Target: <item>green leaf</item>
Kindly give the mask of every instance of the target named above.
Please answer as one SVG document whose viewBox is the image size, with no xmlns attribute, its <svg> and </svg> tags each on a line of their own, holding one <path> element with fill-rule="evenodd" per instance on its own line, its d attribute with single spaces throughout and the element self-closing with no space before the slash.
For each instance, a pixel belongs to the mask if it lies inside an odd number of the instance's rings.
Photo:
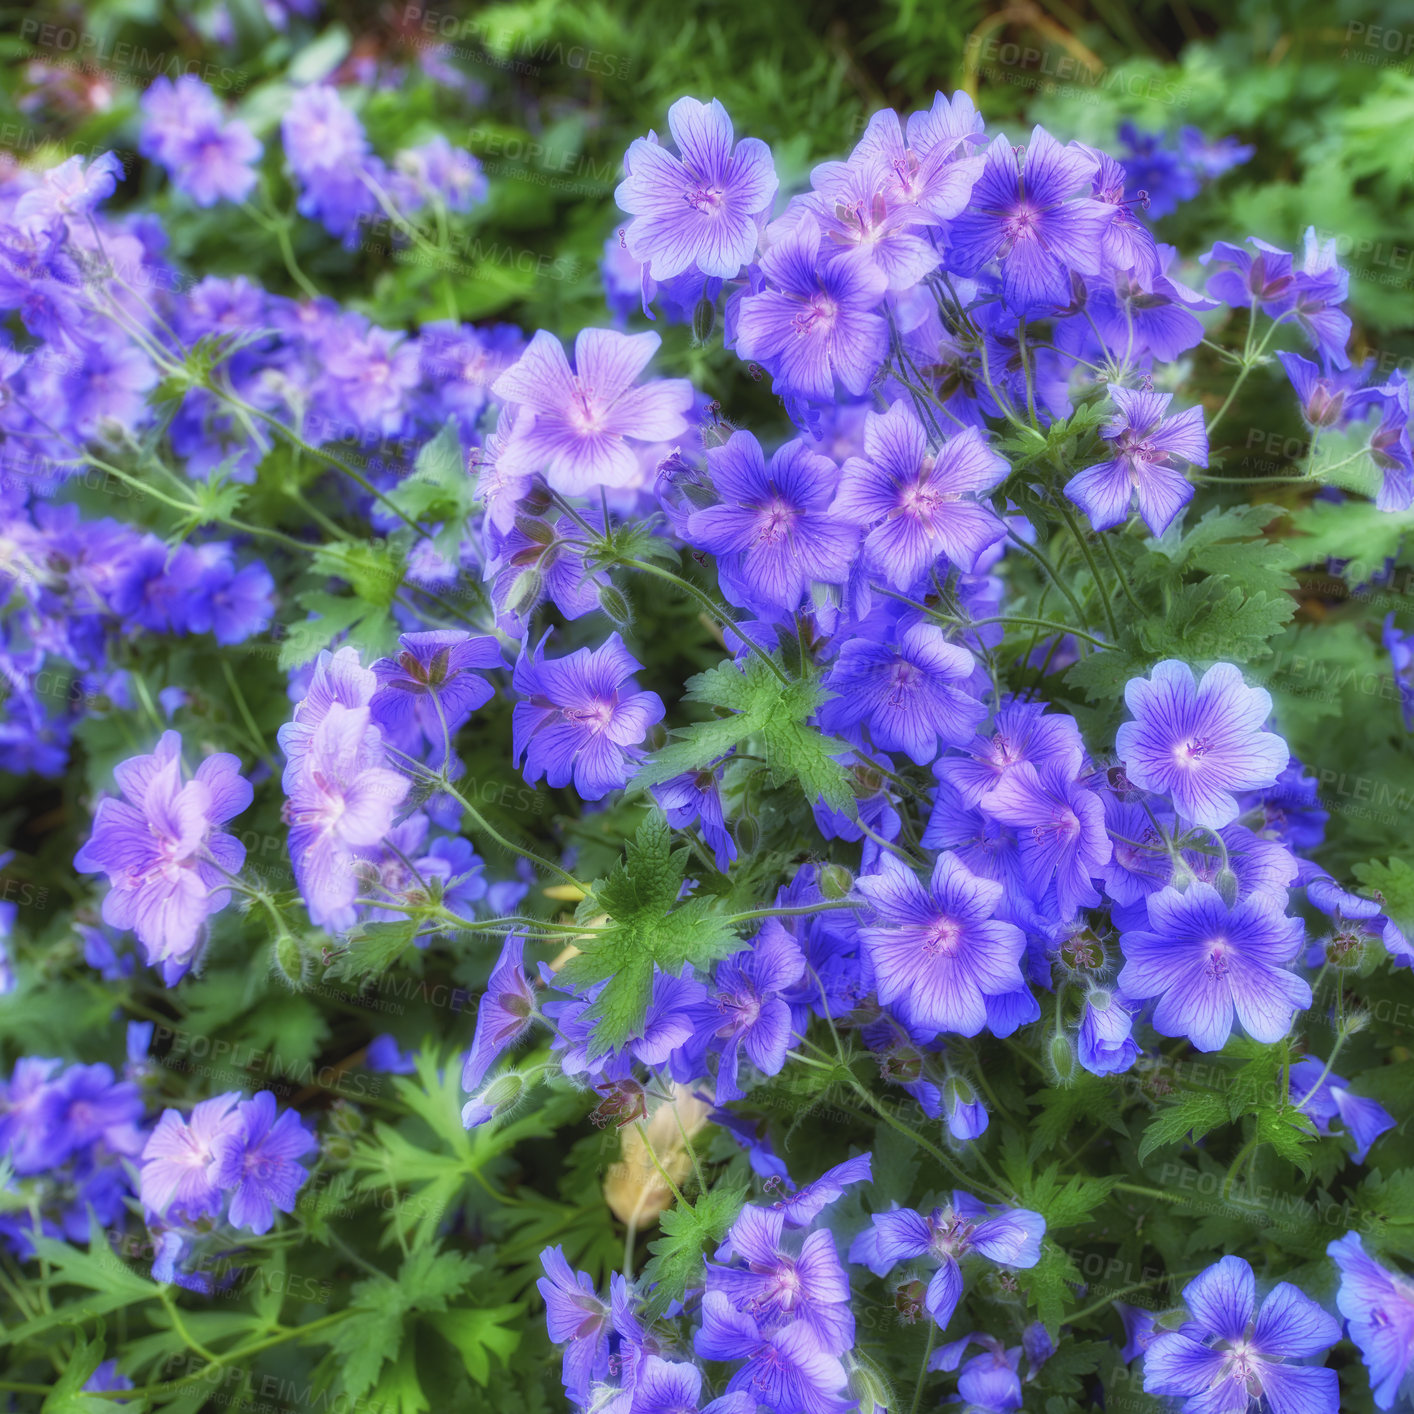
<svg viewBox="0 0 1414 1414">
<path fill-rule="evenodd" d="M 507 1324 L 522 1312 L 520 1305 L 504 1305 L 490 1309 L 454 1308 L 428 1316 L 428 1322 L 460 1353 L 468 1373 L 477 1384 L 485 1386 L 491 1377 L 491 1355 L 495 1355 L 503 1365 L 508 1365 L 521 1340 L 522 1331 Z"/>
<path fill-rule="evenodd" d="M 396 1359 L 383 1367 L 370 1400 L 371 1406 L 385 1414 L 425 1414 L 431 1407 L 418 1379 L 414 1345 L 409 1340 L 401 1350 Z"/>
<path fill-rule="evenodd" d="M 1185 1093 L 1176 1103 L 1165 1108 L 1146 1128 L 1138 1149 L 1139 1162 L 1144 1162 L 1155 1150 L 1190 1136 L 1195 1142 L 1213 1129 L 1230 1121 L 1227 1101 L 1219 1094 L 1206 1090 Z"/>
<path fill-rule="evenodd" d="M 1353 871 L 1356 877 L 1381 904 L 1385 913 L 1407 935 L 1414 934 L 1414 867 L 1406 860 L 1395 857 L 1384 863 L 1374 860 L 1355 865 Z"/>
<path fill-rule="evenodd" d="M 594 1056 L 621 1045 L 642 1020 L 648 1006 L 655 965 L 665 973 L 678 973 L 686 963 L 704 967 L 736 950 L 740 942 L 720 914 L 718 901 L 695 897 L 676 904 L 685 874 L 689 850 L 671 848 L 671 832 L 664 817 L 656 809 L 648 814 L 621 860 L 606 879 L 595 883 L 591 896 L 580 907 L 580 917 L 609 914 L 609 923 L 576 940 L 580 952 L 561 969 L 562 980 L 578 989 L 603 982 L 606 986 L 585 1016 L 594 1023 L 589 1052 Z"/>
<path fill-rule="evenodd" d="M 369 976 L 386 972 L 412 944 L 418 929 L 418 919 L 410 917 L 400 920 L 360 924 L 348 934 L 347 939 L 326 974 L 326 978 L 357 981 Z"/>
<path fill-rule="evenodd" d="M 645 1320 L 652 1321 L 661 1316 L 671 1302 L 682 1298 L 689 1287 L 701 1282 L 703 1251 L 719 1243 L 741 1210 L 747 1190 L 718 1187 L 703 1194 L 694 1205 L 680 1203 L 662 1214 L 660 1221 L 662 1236 L 649 1245 L 654 1255 L 644 1269 L 643 1282 L 654 1287 L 646 1300 Z"/>
<path fill-rule="evenodd" d="M 74 1351 L 67 1358 L 54 1386 L 46 1396 L 41 1406 L 41 1414 L 111 1414 L 122 1406 L 115 1402 L 118 1396 L 83 1391 L 83 1387 L 103 1360 L 104 1344 L 100 1338 L 90 1343 L 80 1332 Z"/>
<path fill-rule="evenodd" d="M 1038 1264 L 1032 1268 L 1016 1270 L 1013 1274 L 1021 1290 L 1025 1292 L 1039 1319 L 1053 1334 L 1064 1318 L 1066 1310 L 1074 1295 L 1072 1288 L 1083 1283 L 1084 1276 L 1068 1252 L 1048 1240 L 1042 1244 L 1042 1255 Z"/>
<path fill-rule="evenodd" d="M 1303 1113 L 1290 1104 L 1274 1108 L 1266 1108 L 1258 1113 L 1256 1135 L 1259 1142 L 1271 1146 L 1278 1155 L 1296 1166 L 1309 1178 L 1312 1168 L 1309 1150 L 1317 1137 L 1313 1122 Z"/>
<path fill-rule="evenodd" d="M 395 644 L 398 630 L 384 605 L 366 603 L 358 597 L 335 596 L 323 590 L 307 590 L 295 596 L 300 606 L 313 614 L 313 618 L 291 624 L 280 649 L 279 666 L 283 670 L 304 665 L 341 636 L 346 635 L 349 642 L 366 654 L 376 657 L 385 655 Z"/>
<path fill-rule="evenodd" d="M 389 493 L 389 500 L 411 520 L 421 523 L 440 523 L 442 528 L 435 538 L 436 549 L 446 559 L 455 559 L 456 550 L 465 532 L 466 524 L 478 505 L 476 478 L 469 474 L 455 421 L 449 419 L 437 435 L 423 446 L 417 456 L 413 471 Z"/>
<path fill-rule="evenodd" d="M 760 657 L 753 655 L 743 664 L 725 663 L 688 680 L 683 700 L 706 704 L 733 714 L 674 731 L 672 740 L 643 767 L 636 781 L 642 786 L 655 785 L 685 772 L 703 769 L 723 754 L 755 737 L 772 785 L 798 782 L 809 804 L 820 798 L 837 811 L 852 812 L 853 799 L 848 772 L 835 758 L 852 750 L 845 742 L 825 735 L 808 723 L 826 695 L 815 675 L 783 682 Z"/>
<path fill-rule="evenodd" d="M 1329 559 L 1348 561 L 1342 573 L 1350 584 L 1365 582 L 1390 557 L 1397 555 L 1405 537 L 1414 526 L 1414 510 L 1385 512 L 1369 501 L 1348 500 L 1337 502 L 1317 499 L 1291 513 L 1291 527 L 1297 534 L 1290 544 L 1302 564 L 1319 564 Z"/>
<path fill-rule="evenodd" d="M 336 577 L 348 583 L 353 590 L 355 598 L 364 604 L 384 608 L 391 604 L 403 580 L 403 570 L 387 547 L 364 542 L 339 541 L 319 546 L 311 559 L 314 572 Z"/>
<path fill-rule="evenodd" d="M 395 1280 L 383 1275 L 355 1283 L 348 1315 L 327 1340 L 337 1360 L 343 1387 L 355 1399 L 375 1385 L 386 1362 L 397 1360 L 404 1341 L 404 1323 L 411 1313 L 445 1311 L 448 1299 L 464 1291 L 479 1268 L 470 1259 L 458 1253 L 440 1252 L 429 1246 L 414 1250 L 403 1262 Z"/>
</svg>

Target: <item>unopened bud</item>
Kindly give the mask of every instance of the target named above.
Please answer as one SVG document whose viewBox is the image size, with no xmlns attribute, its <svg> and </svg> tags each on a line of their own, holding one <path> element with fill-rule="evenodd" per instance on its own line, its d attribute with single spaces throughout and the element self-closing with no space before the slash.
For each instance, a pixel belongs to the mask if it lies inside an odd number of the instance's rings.
<svg viewBox="0 0 1414 1414">
<path fill-rule="evenodd" d="M 895 1407 L 895 1395 L 890 1383 L 881 1371 L 871 1363 L 861 1362 L 855 1363 L 849 1374 L 848 1391 L 855 1401 L 859 1410 L 867 1414 L 884 1414 Z"/>
<path fill-rule="evenodd" d="M 305 980 L 306 961 L 298 939 L 286 931 L 275 939 L 272 958 L 274 970 L 292 990 L 301 990 Z"/>
<path fill-rule="evenodd" d="M 627 598 L 618 588 L 611 584 L 603 584 L 598 587 L 597 594 L 600 607 L 616 626 L 624 627 L 631 622 L 631 610 Z"/>
<path fill-rule="evenodd" d="M 529 611 L 540 597 L 543 581 L 541 574 L 537 570 L 529 569 L 521 572 L 512 583 L 505 606 L 510 613 L 521 613 Z"/>
<path fill-rule="evenodd" d="M 1214 881 L 1215 886 L 1224 904 L 1231 908 L 1236 902 L 1238 891 L 1238 880 L 1236 875 L 1229 865 L 1224 865 L 1218 872 Z"/>
<path fill-rule="evenodd" d="M 716 326 L 716 303 L 704 297 L 699 300 L 694 310 L 692 325 L 694 342 L 698 345 L 705 345 L 711 338 Z"/>
<path fill-rule="evenodd" d="M 853 887 L 854 880 L 851 871 L 845 866 L 832 862 L 822 868 L 819 875 L 819 886 L 824 897 L 829 900 L 840 900 L 846 898 Z"/>
<path fill-rule="evenodd" d="M 1076 1069 L 1076 1059 L 1073 1045 L 1067 1036 L 1058 1033 L 1052 1037 L 1049 1048 L 1050 1057 L 1053 1068 L 1062 1084 L 1068 1083 L 1074 1076 Z"/>
</svg>

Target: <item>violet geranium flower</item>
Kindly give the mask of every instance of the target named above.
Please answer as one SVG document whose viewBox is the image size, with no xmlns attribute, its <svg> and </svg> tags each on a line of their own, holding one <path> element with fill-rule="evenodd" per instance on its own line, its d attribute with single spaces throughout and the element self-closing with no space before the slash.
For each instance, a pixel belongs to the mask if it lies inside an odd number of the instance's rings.
<svg viewBox="0 0 1414 1414">
<path fill-rule="evenodd" d="M 718 99 L 707 103 L 684 96 L 669 108 L 667 124 L 682 156 L 676 156 L 660 145 L 655 134 L 632 141 L 625 158 L 626 179 L 616 189 L 615 200 L 632 218 L 624 237 L 630 255 L 649 266 L 649 277 L 660 282 L 694 269 L 706 277 L 734 278 L 755 253 L 760 223 L 769 212 L 778 184 L 769 148 L 758 139 L 746 138 L 735 145 L 731 119 Z"/>
<path fill-rule="evenodd" d="M 862 396 L 888 353 L 888 331 L 885 319 L 877 310 L 886 288 L 886 277 L 873 266 L 843 259 L 821 262 L 819 226 L 808 212 L 759 259 L 765 289 L 742 297 L 736 316 L 737 352 L 741 358 L 758 361 L 771 372 L 776 393 L 827 402 L 834 398 L 836 378 L 854 397 Z"/>
<path fill-rule="evenodd" d="M 1336 1304 L 1348 1323 L 1348 1334 L 1357 1347 L 1367 1368 L 1376 1406 L 1382 1410 L 1392 1409 L 1414 1358 L 1414 1281 L 1379 1264 L 1364 1251 L 1360 1235 L 1352 1232 L 1329 1244 L 1326 1250 L 1342 1274 Z"/>
<path fill-rule="evenodd" d="M 394 657 L 379 660 L 371 667 L 379 685 L 369 704 L 373 719 L 395 740 L 403 739 L 414 721 L 435 750 L 442 748 L 445 736 L 455 733 L 474 711 L 492 698 L 493 688 L 476 672 L 506 666 L 496 639 L 454 630 L 436 630 L 404 634 L 399 637 L 400 652 Z"/>
<path fill-rule="evenodd" d="M 1286 968 L 1301 950 L 1304 933 L 1302 919 L 1286 917 L 1272 897 L 1257 892 L 1228 906 L 1214 886 L 1194 881 L 1182 892 L 1168 886 L 1147 899 L 1149 930 L 1126 931 L 1120 938 L 1125 961 L 1116 986 L 1131 1000 L 1158 998 L 1152 1025 L 1164 1036 L 1185 1036 L 1201 1051 L 1219 1051 L 1231 1034 L 1235 1015 L 1252 1037 L 1270 1045 L 1287 1035 L 1296 1012 L 1312 1005 L 1309 983 Z"/>
<path fill-rule="evenodd" d="M 359 878 L 354 866 L 360 851 L 378 845 L 391 828 L 398 808 L 411 786 L 408 778 L 388 767 L 380 730 L 371 722 L 369 707 L 349 708 L 335 702 L 315 728 L 307 752 L 288 792 L 286 814 L 290 824 L 289 847 L 296 881 L 315 925 L 341 931 L 354 925 Z"/>
<path fill-rule="evenodd" d="M 250 1101 L 241 1101 L 237 1108 L 240 1124 L 215 1140 L 211 1176 L 221 1189 L 233 1189 L 227 1216 L 233 1225 L 263 1236 L 273 1225 L 275 1210 L 293 1212 L 298 1192 L 309 1175 L 297 1159 L 318 1145 L 314 1136 L 306 1129 L 298 1113 L 290 1108 L 276 1118 L 277 1105 L 272 1091 L 261 1091 Z"/>
<path fill-rule="evenodd" d="M 559 660 L 543 658 L 544 638 L 532 653 L 523 653 L 514 667 L 513 686 L 523 699 L 513 710 L 513 746 L 515 763 L 525 762 L 525 779 L 532 785 L 543 776 L 555 788 L 572 784 L 582 799 L 591 802 L 627 784 L 638 747 L 650 727 L 665 716 L 665 706 L 656 693 L 637 690 L 631 676 L 643 667 L 629 652 L 616 632 L 596 649 L 582 648 Z"/>
<path fill-rule="evenodd" d="M 1080 906 L 1097 906 L 1101 900 L 1092 880 L 1111 859 L 1113 847 L 1105 827 L 1102 796 L 1075 778 L 1064 759 L 1045 763 L 1040 770 L 1029 763 L 1018 764 L 980 801 L 983 814 L 1017 831 L 1021 869 L 1036 903 L 1053 880 L 1061 920 L 1068 920 Z"/>
<path fill-rule="evenodd" d="M 974 275 L 995 258 L 1001 266 L 1003 297 L 1009 310 L 1018 315 L 1038 314 L 1071 304 L 1073 273 L 1097 273 L 1101 266 L 1102 242 L 1113 219 L 1112 208 L 1088 196 L 1097 161 L 1090 151 L 1077 144 L 1064 146 L 1038 125 L 1023 158 L 1004 135 L 996 137 L 986 150 L 986 164 L 973 189 L 967 209 L 949 224 L 950 264 L 957 274 Z"/>
<path fill-rule="evenodd" d="M 133 928 L 146 950 L 149 964 L 161 963 L 169 986 L 184 974 L 201 939 L 206 918 L 229 903 L 229 890 L 221 887 L 228 875 L 238 874 L 245 861 L 245 848 L 236 838 L 214 827 L 245 811 L 254 796 L 251 784 L 239 775 L 240 760 L 225 752 L 204 759 L 192 779 L 183 783 L 178 732 L 164 732 L 152 754 L 134 757 L 114 768 L 123 799 L 104 798 L 98 805 L 90 838 L 77 852 L 73 865 L 82 872 L 106 872 L 112 885 L 103 902 L 103 920 L 115 928 Z"/>
<path fill-rule="evenodd" d="M 993 512 L 974 497 L 1000 483 L 1010 471 L 1007 461 L 988 446 L 984 434 L 970 427 L 931 453 L 923 426 L 909 407 L 898 401 L 883 415 L 871 414 L 865 419 L 864 456 L 847 459 L 841 470 L 841 488 L 832 510 L 864 528 L 867 564 L 895 589 L 908 591 L 941 555 L 970 573 L 983 552 L 1005 536 L 1005 527 Z"/>
<path fill-rule="evenodd" d="M 1064 487 L 1067 498 L 1084 510 L 1095 530 L 1105 530 L 1125 521 L 1132 501 L 1137 500 L 1140 514 L 1152 535 L 1161 536 L 1193 497 L 1193 486 L 1177 468 L 1185 461 L 1204 468 L 1208 463 L 1208 445 L 1201 407 L 1195 406 L 1171 417 L 1163 416 L 1173 395 L 1110 386 L 1110 395 L 1119 411 L 1100 434 L 1115 444 L 1116 457 L 1078 473 Z"/>
<path fill-rule="evenodd" d="M 140 1194 L 145 1207 L 163 1217 L 172 1216 L 191 1221 L 215 1214 L 220 1208 L 221 1190 L 211 1174 L 216 1142 L 239 1127 L 240 1119 L 235 1107 L 241 1097 L 239 1092 L 231 1092 L 196 1103 L 187 1119 L 177 1109 L 166 1108 L 141 1153 Z"/>
<path fill-rule="evenodd" d="M 880 855 L 878 872 L 857 880 L 856 887 L 874 910 L 874 920 L 860 928 L 861 945 L 874 971 L 880 1002 L 895 1008 L 906 1024 L 919 1031 L 977 1036 L 987 1022 L 986 997 L 1011 993 L 1025 986 L 1020 966 L 1026 942 L 1020 929 L 995 917 L 1005 892 L 1002 884 L 973 874 L 953 853 L 941 853 L 927 885 L 893 854 Z"/>
<path fill-rule="evenodd" d="M 1193 824 L 1216 830 L 1232 822 L 1240 812 L 1236 793 L 1272 786 L 1289 762 L 1290 753 L 1283 739 L 1263 727 L 1272 710 L 1272 698 L 1264 689 L 1245 686 L 1236 665 L 1216 663 L 1196 682 L 1191 667 L 1179 660 L 1167 659 L 1154 666 L 1149 678 L 1132 678 L 1125 687 L 1125 701 L 1136 720 L 1120 725 L 1116 739 L 1117 752 L 1133 785 L 1170 796 L 1179 815 Z"/>
<path fill-rule="evenodd" d="M 762 614 L 787 617 L 796 609 L 811 582 L 841 584 L 847 579 L 858 540 L 857 526 L 830 511 L 839 474 L 834 463 L 796 439 L 777 450 L 768 467 L 759 442 L 750 432 L 736 431 L 723 446 L 707 450 L 708 468 L 719 503 L 691 513 L 686 534 L 692 543 L 716 555 L 723 588 L 730 600 Z"/>
<path fill-rule="evenodd" d="M 607 329 L 582 329 L 576 337 L 573 368 L 559 340 L 544 330 L 537 332 L 518 361 L 497 378 L 492 394 L 520 409 L 498 462 L 503 476 L 541 472 L 552 489 L 566 495 L 580 495 L 600 487 L 621 487 L 637 482 L 643 471 L 635 444 L 668 442 L 687 431 L 686 415 L 693 403 L 692 385 L 685 379 L 658 380 L 638 387 L 633 384 L 661 344 L 659 336 L 652 332 L 630 335 Z"/>
<path fill-rule="evenodd" d="M 822 685 L 835 695 L 823 704 L 819 716 L 825 731 L 842 732 L 857 743 L 861 725 L 867 724 L 873 745 L 881 751 L 903 751 L 918 765 L 933 762 L 940 746 L 961 746 L 972 740 L 976 727 L 987 714 L 987 707 L 964 690 L 976 667 L 976 661 L 966 647 L 948 641 L 941 627 L 921 622 L 902 631 L 896 647 L 859 637 L 847 641 Z"/>
<path fill-rule="evenodd" d="M 1277 1283 L 1257 1309 L 1253 1268 L 1244 1260 L 1230 1254 L 1199 1274 L 1184 1288 L 1184 1299 L 1192 1319 L 1177 1330 L 1159 1331 L 1144 1350 L 1144 1388 L 1146 1393 L 1185 1399 L 1184 1414 L 1242 1414 L 1257 1407 L 1303 1414 L 1337 1414 L 1340 1403 L 1336 1371 L 1292 1362 L 1321 1355 L 1341 1337 L 1339 1323 L 1291 1283 Z"/>
<path fill-rule="evenodd" d="M 516 1043 L 528 1031 L 536 1012 L 535 998 L 523 964 L 524 937 L 513 935 L 506 940 L 479 1004 L 474 1039 L 463 1068 L 462 1089 L 469 1093 L 475 1091 L 496 1058 Z"/>
<path fill-rule="evenodd" d="M 873 1215 L 871 1226 L 858 1235 L 849 1250 L 849 1262 L 866 1266 L 877 1275 L 884 1276 L 899 1262 L 928 1257 L 940 1263 L 927 1288 L 924 1304 L 941 1331 L 945 1330 L 964 1291 L 960 1259 L 973 1252 L 998 1265 L 1025 1269 L 1038 1264 L 1046 1225 L 1043 1215 L 1026 1209 L 1001 1209 L 992 1216 L 981 1202 L 965 1192 L 954 1191 L 951 1204 L 924 1215 L 904 1207 Z"/>
</svg>

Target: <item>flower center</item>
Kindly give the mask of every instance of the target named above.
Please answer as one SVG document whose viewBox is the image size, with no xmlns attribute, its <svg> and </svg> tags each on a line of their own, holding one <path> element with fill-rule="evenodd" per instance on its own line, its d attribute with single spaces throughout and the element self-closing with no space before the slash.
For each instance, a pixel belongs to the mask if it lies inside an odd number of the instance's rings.
<svg viewBox="0 0 1414 1414">
<path fill-rule="evenodd" d="M 924 952 L 930 957 L 955 955 L 962 940 L 962 927 L 956 920 L 946 917 L 940 917 L 933 921 L 924 937 Z"/>
</svg>

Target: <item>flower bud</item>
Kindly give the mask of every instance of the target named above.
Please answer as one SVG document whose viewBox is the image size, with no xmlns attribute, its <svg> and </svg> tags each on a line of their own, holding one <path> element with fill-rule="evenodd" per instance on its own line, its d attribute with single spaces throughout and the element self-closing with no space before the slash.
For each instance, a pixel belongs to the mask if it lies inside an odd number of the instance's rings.
<svg viewBox="0 0 1414 1414">
<path fill-rule="evenodd" d="M 510 1070 L 497 1077 L 484 1087 L 481 1092 L 466 1103 L 462 1110 L 462 1121 L 465 1128 L 471 1130 L 505 1113 L 517 1104 L 527 1089 L 526 1077 L 518 1071 Z"/>
<path fill-rule="evenodd" d="M 857 1361 L 849 1371 L 848 1391 L 855 1401 L 862 1414 L 884 1414 L 895 1407 L 895 1396 L 892 1387 L 882 1371 L 870 1362 Z"/>
<path fill-rule="evenodd" d="M 716 321 L 716 307 L 715 302 L 704 297 L 698 301 L 694 310 L 692 323 L 694 344 L 705 345 L 710 339 L 715 329 Z"/>
<path fill-rule="evenodd" d="M 507 599 L 506 608 L 511 613 L 527 613 L 535 604 L 541 593 L 543 578 L 537 570 L 528 569 L 521 572 L 512 583 Z"/>
<path fill-rule="evenodd" d="M 631 609 L 626 596 L 616 587 L 611 584 L 599 585 L 597 593 L 600 608 L 617 627 L 627 626 L 631 621 Z"/>
<path fill-rule="evenodd" d="M 1050 1059 L 1054 1070 L 1062 1085 L 1068 1084 L 1075 1074 L 1077 1062 L 1073 1045 L 1069 1038 L 1062 1033 L 1057 1033 L 1051 1039 L 1049 1049 Z"/>
<path fill-rule="evenodd" d="M 819 875 L 819 886 L 824 897 L 829 900 L 840 900 L 846 898 L 852 889 L 854 881 L 851 871 L 843 865 L 832 863 L 821 868 Z"/>
<path fill-rule="evenodd" d="M 1238 893 L 1238 880 L 1236 875 L 1229 865 L 1224 865 L 1217 873 L 1214 879 L 1214 884 L 1224 904 L 1231 908 L 1236 902 Z"/>
<path fill-rule="evenodd" d="M 273 969 L 292 990 L 301 990 L 306 980 L 306 960 L 298 939 L 286 931 L 275 939 L 272 957 Z"/>
</svg>

